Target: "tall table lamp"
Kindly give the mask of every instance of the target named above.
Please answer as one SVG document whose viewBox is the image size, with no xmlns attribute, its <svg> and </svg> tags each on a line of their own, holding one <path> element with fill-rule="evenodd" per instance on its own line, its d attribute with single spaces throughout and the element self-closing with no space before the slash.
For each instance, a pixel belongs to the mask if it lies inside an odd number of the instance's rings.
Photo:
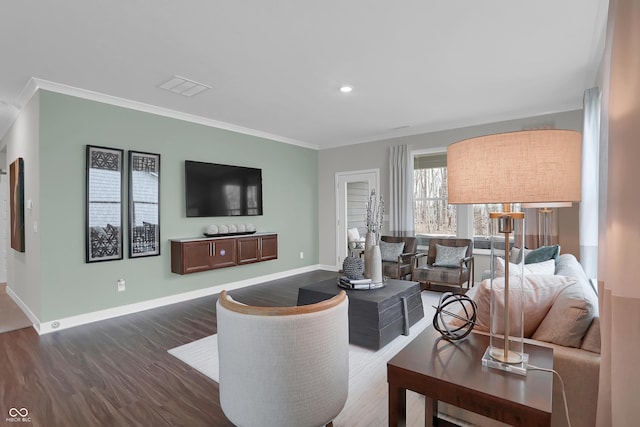
<svg viewBox="0 0 640 427">
<path fill-rule="evenodd" d="M 538 223 L 539 227 L 538 237 L 539 241 L 542 245 L 547 246 L 551 243 L 551 219 L 555 208 L 572 207 L 572 202 L 551 202 L 549 203 L 524 203 L 520 206 L 523 208 L 534 208 L 538 209 L 539 219 Z"/>
<path fill-rule="evenodd" d="M 523 272 L 524 260 L 520 261 L 516 274 L 510 273 L 509 246 L 512 235 L 519 240 L 520 248 L 524 247 L 524 212 L 512 212 L 511 205 L 515 203 L 535 203 L 578 202 L 581 196 L 580 180 L 581 176 L 581 134 L 574 131 L 546 129 L 540 129 L 489 135 L 463 140 L 450 145 L 447 150 L 448 188 L 448 203 L 453 204 L 503 204 L 503 212 L 490 212 L 491 248 L 491 271 L 490 344 L 483 358 L 483 365 L 525 375 L 528 356 L 524 352 Z M 495 278 L 494 259 L 497 253 L 497 244 L 504 239 L 504 284 Z"/>
</svg>

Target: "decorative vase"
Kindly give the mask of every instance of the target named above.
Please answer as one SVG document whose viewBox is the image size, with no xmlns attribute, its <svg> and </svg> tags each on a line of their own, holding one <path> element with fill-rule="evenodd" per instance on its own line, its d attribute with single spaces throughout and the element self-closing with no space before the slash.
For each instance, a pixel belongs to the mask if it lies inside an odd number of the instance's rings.
<svg viewBox="0 0 640 427">
<path fill-rule="evenodd" d="M 362 279 L 364 270 L 364 261 L 362 258 L 350 256 L 347 256 L 343 262 L 343 271 L 344 275 L 351 279 Z"/>
<path fill-rule="evenodd" d="M 371 278 L 371 259 L 370 261 L 371 253 L 371 249 L 374 244 L 375 236 L 373 232 L 367 232 L 365 238 L 364 261 L 364 278 Z"/>
<path fill-rule="evenodd" d="M 370 256 L 370 262 L 371 266 L 370 271 L 372 281 L 376 284 L 379 284 L 383 282 L 381 253 L 379 245 L 373 245 L 370 251 L 371 255 Z"/>
</svg>

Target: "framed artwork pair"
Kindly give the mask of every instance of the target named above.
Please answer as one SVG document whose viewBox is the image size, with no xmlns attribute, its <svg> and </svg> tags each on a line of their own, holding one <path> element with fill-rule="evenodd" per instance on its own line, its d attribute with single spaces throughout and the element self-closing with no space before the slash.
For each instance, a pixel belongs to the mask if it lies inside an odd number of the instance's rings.
<svg viewBox="0 0 640 427">
<path fill-rule="evenodd" d="M 124 201 L 124 150 L 120 149 L 87 145 L 86 150 L 86 263 L 123 259 Z M 134 258 L 160 255 L 160 154 L 128 151 L 128 223 L 129 257 Z"/>
</svg>

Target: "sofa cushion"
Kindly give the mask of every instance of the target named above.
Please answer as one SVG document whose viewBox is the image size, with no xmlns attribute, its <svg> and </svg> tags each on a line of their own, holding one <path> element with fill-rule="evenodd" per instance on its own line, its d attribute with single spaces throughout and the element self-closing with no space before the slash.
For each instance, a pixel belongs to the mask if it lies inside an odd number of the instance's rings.
<svg viewBox="0 0 640 427">
<path fill-rule="evenodd" d="M 549 312 L 533 335 L 534 339 L 553 343 L 565 346 L 579 348 L 583 339 L 597 312 L 597 301 L 588 294 L 593 293 L 587 282 L 577 281 L 577 285 L 563 290 L 559 295 Z"/>
<path fill-rule="evenodd" d="M 557 263 L 559 259 L 560 251 L 560 245 L 553 245 L 551 246 L 543 246 L 529 252 L 524 258 L 525 264 L 537 263 L 553 259 Z"/>
<path fill-rule="evenodd" d="M 600 324 L 599 317 L 595 317 L 593 320 L 584 337 L 580 348 L 584 350 L 600 354 L 601 349 L 601 345 Z"/>
<path fill-rule="evenodd" d="M 448 246 L 436 244 L 436 255 L 435 262 L 432 264 L 435 266 L 442 267 L 446 267 L 459 268 L 461 260 L 465 257 L 467 252 L 468 246 Z"/>
<path fill-rule="evenodd" d="M 556 262 L 551 259 L 543 262 L 524 265 L 524 275 L 554 275 L 556 267 Z M 496 277 L 504 277 L 505 273 L 505 260 L 500 257 L 496 257 L 495 271 Z M 519 265 L 509 262 L 510 275 L 519 275 L 520 270 Z"/>
<path fill-rule="evenodd" d="M 524 275 L 522 295 L 524 313 L 524 337 L 531 337 L 552 307 L 557 297 L 564 289 L 571 288 L 576 280 L 565 276 L 547 275 Z M 475 328 L 481 331 L 489 331 L 491 313 L 490 309 L 491 299 L 491 280 L 487 279 L 467 293 L 477 304 L 477 324 Z M 493 287 L 499 291 L 495 292 L 498 318 L 494 320 L 496 327 L 494 333 L 501 334 L 505 331 L 502 328 L 503 322 L 504 294 L 505 278 L 498 278 L 493 280 Z M 509 297 L 511 311 L 512 325 L 520 324 L 516 319 L 518 314 L 515 310 L 517 294 L 520 290 L 514 286 L 514 276 L 512 276 Z"/>
<path fill-rule="evenodd" d="M 380 240 L 379 244 L 382 261 L 388 261 L 397 262 L 399 257 L 403 252 L 405 243 L 403 242 L 393 243 Z"/>
<path fill-rule="evenodd" d="M 579 348 L 586 333 L 592 323 L 594 318 L 598 317 L 598 299 L 580 264 L 572 254 L 564 254 L 559 256 L 559 260 L 556 269 L 556 274 L 574 278 L 577 282 L 575 287 L 563 290 L 546 317 L 535 332 L 532 338 L 565 346 Z M 595 327 L 599 329 L 597 323 Z"/>
</svg>

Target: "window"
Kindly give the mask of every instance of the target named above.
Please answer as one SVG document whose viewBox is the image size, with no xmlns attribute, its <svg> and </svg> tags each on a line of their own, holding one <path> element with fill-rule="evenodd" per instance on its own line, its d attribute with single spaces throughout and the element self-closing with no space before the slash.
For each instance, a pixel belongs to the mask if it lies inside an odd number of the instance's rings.
<svg viewBox="0 0 640 427">
<path fill-rule="evenodd" d="M 457 220 L 466 222 L 472 214 L 474 247 L 479 248 L 490 248 L 489 213 L 502 211 L 502 204 L 481 204 L 473 205 L 473 210 L 460 209 L 460 218 L 457 218 L 458 210 L 456 206 L 448 204 L 446 154 L 435 154 L 430 155 L 414 155 L 414 225 L 416 234 L 431 235 L 457 236 Z M 513 206 L 514 210 L 518 210 L 518 206 Z"/>
<path fill-rule="evenodd" d="M 416 234 L 439 235 L 446 235 L 455 236 L 457 231 L 456 216 L 456 206 L 448 204 L 447 191 L 447 179 L 446 154 L 437 154 L 439 155 L 419 156 L 414 157 L 414 225 Z"/>
</svg>

